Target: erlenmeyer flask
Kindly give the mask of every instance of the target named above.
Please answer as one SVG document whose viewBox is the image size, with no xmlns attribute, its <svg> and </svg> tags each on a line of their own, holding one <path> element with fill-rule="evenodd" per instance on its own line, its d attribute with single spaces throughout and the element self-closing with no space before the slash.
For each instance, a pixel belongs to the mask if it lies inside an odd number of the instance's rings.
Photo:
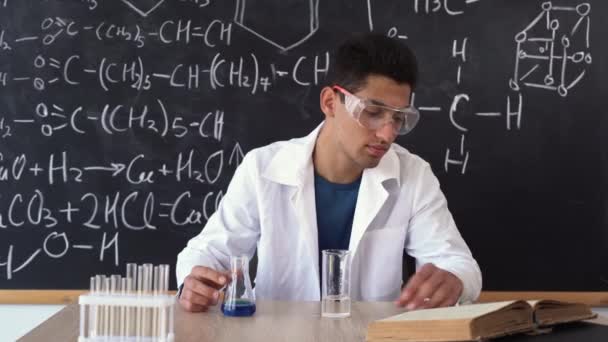
<svg viewBox="0 0 608 342">
<path fill-rule="evenodd" d="M 250 280 L 248 268 L 249 262 L 248 257 L 244 256 L 237 257 L 233 256 L 230 261 L 231 265 L 231 277 L 232 279 L 226 290 L 221 308 L 225 316 L 250 316 L 254 314 L 256 310 L 255 299 Z"/>
</svg>

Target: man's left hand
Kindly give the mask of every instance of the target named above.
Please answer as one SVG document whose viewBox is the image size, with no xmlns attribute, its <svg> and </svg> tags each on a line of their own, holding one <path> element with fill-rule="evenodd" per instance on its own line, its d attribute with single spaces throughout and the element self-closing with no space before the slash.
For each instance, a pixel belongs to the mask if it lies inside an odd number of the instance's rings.
<svg viewBox="0 0 608 342">
<path fill-rule="evenodd" d="M 407 284 L 403 289 L 401 295 L 396 303 L 400 308 L 404 306 L 410 310 L 452 306 L 457 302 L 463 290 L 463 283 L 457 276 L 430 263 L 422 266 L 409 280 Z"/>
</svg>

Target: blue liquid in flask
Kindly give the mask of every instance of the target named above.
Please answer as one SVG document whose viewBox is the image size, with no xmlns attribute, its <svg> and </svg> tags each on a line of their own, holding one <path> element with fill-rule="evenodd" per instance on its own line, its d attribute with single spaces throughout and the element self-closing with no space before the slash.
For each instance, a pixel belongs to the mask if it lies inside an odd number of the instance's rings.
<svg viewBox="0 0 608 342">
<path fill-rule="evenodd" d="M 239 317 L 243 317 L 250 316 L 254 314 L 256 310 L 256 304 L 246 300 L 237 300 L 235 301 L 229 301 L 221 304 L 221 309 L 225 316 Z"/>
</svg>

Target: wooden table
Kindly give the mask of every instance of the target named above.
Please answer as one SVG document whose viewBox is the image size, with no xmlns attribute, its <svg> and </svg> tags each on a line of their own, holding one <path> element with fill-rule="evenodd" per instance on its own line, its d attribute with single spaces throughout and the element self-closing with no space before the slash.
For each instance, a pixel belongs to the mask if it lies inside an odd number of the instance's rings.
<svg viewBox="0 0 608 342">
<path fill-rule="evenodd" d="M 176 304 L 175 329 L 177 342 L 185 341 L 212 342 L 245 341 L 255 342 L 262 341 L 316 342 L 365 341 L 366 328 L 371 321 L 399 313 L 405 310 L 396 308 L 392 302 L 352 302 L 351 317 L 343 319 L 320 318 L 320 302 L 295 302 L 257 301 L 257 311 L 253 317 L 239 318 L 225 317 L 217 306 L 204 313 L 188 313 Z M 18 341 L 77 341 L 79 330 L 79 308 L 77 304 L 71 304 L 25 335 Z M 595 323 L 608 325 L 608 317 L 600 316 Z"/>
<path fill-rule="evenodd" d="M 320 302 L 293 302 L 257 301 L 257 310 L 254 316 L 245 318 L 224 317 L 218 306 L 205 313 L 190 313 L 183 310 L 177 304 L 175 327 L 177 341 L 217 342 L 232 341 L 287 341 L 291 342 L 306 341 L 312 342 L 321 341 L 335 342 L 344 341 L 364 341 L 367 326 L 371 321 L 402 312 L 391 302 L 352 302 L 351 317 L 343 319 L 320 318 Z M 18 341 L 77 341 L 79 330 L 79 305 L 71 304 L 25 335 Z"/>
</svg>

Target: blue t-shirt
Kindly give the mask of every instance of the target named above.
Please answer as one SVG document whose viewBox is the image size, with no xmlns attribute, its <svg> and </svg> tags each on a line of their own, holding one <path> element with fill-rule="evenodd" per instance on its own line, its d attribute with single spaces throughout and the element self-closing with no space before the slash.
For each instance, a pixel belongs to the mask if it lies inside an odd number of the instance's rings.
<svg viewBox="0 0 608 342">
<path fill-rule="evenodd" d="M 315 172 L 315 191 L 316 211 L 318 231 L 318 239 L 320 272 L 322 272 L 322 251 L 328 249 L 341 249 L 348 250 L 353 220 L 361 178 L 349 184 L 338 184 L 330 182 L 323 178 Z"/>
</svg>

